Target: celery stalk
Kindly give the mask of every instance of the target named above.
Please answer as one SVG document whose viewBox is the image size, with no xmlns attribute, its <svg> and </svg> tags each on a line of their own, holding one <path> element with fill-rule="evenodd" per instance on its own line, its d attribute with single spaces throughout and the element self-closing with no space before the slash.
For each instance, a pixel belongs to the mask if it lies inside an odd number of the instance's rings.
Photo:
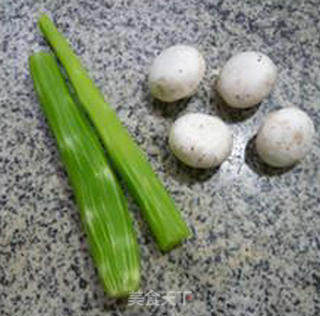
<svg viewBox="0 0 320 316">
<path fill-rule="evenodd" d="M 123 193 L 115 176 L 109 166 L 98 138 L 87 119 L 72 99 L 53 55 L 41 52 L 31 56 L 29 60 L 32 78 L 43 109 L 55 137 L 75 195 L 80 211 L 82 223 L 85 229 L 92 256 L 107 293 L 113 297 L 127 296 L 138 288 L 140 277 L 140 261 L 136 237 Z"/>
<path fill-rule="evenodd" d="M 94 124 L 116 169 L 126 181 L 130 190 L 137 200 L 161 250 L 168 251 L 189 236 L 190 232 L 180 214 L 176 209 L 173 200 L 168 194 L 163 185 L 153 171 L 150 164 L 147 160 L 144 155 L 126 129 L 120 122 L 111 106 L 106 102 L 98 89 L 88 75 L 85 69 L 62 34 L 57 29 L 54 24 L 46 15 L 42 15 L 39 20 L 39 26 L 45 37 L 51 45 L 57 56 L 64 67 L 80 101 L 86 111 Z"/>
</svg>

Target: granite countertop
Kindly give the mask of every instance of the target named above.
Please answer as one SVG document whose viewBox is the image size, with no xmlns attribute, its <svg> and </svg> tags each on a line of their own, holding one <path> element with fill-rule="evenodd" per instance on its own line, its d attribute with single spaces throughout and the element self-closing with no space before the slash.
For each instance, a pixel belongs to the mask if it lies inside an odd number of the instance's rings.
<svg viewBox="0 0 320 316">
<path fill-rule="evenodd" d="M 252 146 L 252 140 L 266 113 L 284 106 L 299 106 L 311 116 L 317 129 L 320 123 L 320 7 L 317 1 L 208 1 L 191 0 L 169 1 L 134 0 L 64 1 L 2 0 L 0 6 L 0 289 L 0 316 L 41 315 L 59 316 L 142 315 L 309 315 L 320 315 L 320 138 L 317 130 L 313 150 L 302 163 L 289 170 L 275 170 L 267 168 L 258 161 Z M 168 294 L 172 291 L 186 291 L 185 302 L 177 299 L 175 303 L 153 304 L 111 300 L 104 293 L 93 266 L 72 194 L 53 139 L 37 101 L 28 69 L 28 56 L 41 48 L 48 49 L 36 26 L 37 16 L 44 11 L 51 15 L 79 54 L 98 85 L 117 111 L 121 119 L 147 154 L 154 168 L 172 194 L 195 236 L 168 254 L 160 254 L 131 197 L 129 203 L 141 245 L 142 267 L 141 291 L 146 295 Z M 192 110 L 219 115 L 232 127 L 235 145 L 231 157 L 218 169 L 207 171 L 195 171 L 184 166 L 173 157 L 167 146 L 168 129 L 177 117 Z M 230 56 L 243 50 L 258 50 L 270 56 L 280 70 L 277 85 L 270 96 L 254 109 L 243 111 L 228 110 L 212 88 L 217 72 Z M 206 75 L 196 95 L 187 100 L 167 106 L 150 98 L 146 82 L 148 67 L 155 56 L 166 47 L 178 43 L 190 44 L 199 48 L 207 61 Z"/>
</svg>

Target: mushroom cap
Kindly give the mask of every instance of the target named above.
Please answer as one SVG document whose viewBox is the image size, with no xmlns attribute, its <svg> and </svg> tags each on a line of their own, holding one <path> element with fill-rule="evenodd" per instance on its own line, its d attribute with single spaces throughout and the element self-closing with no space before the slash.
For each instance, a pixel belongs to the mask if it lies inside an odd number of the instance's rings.
<svg viewBox="0 0 320 316">
<path fill-rule="evenodd" d="M 169 145 L 175 156 L 189 166 L 196 168 L 209 168 L 218 166 L 228 157 L 231 151 L 233 142 L 231 130 L 220 118 L 205 114 L 199 113 L 190 113 L 181 117 L 175 121 L 170 131 L 169 138 Z"/>
<path fill-rule="evenodd" d="M 217 85 L 218 92 L 228 105 L 235 108 L 250 108 L 262 101 L 267 96 L 268 96 L 275 83 L 277 76 L 277 68 L 270 58 L 264 54 L 258 52 L 250 51 L 248 52 L 243 52 L 232 57 L 224 66 L 220 74 Z"/>
<path fill-rule="evenodd" d="M 270 113 L 265 120 L 258 132 L 256 140 L 256 145 L 257 151 L 262 160 L 268 164 L 275 167 L 288 167 L 300 161 L 310 150 L 315 130 L 313 123 L 309 116 L 303 111 L 294 107 L 289 107 Z"/>
<path fill-rule="evenodd" d="M 149 85 L 152 96 L 165 102 L 172 102 L 190 96 L 194 94 L 200 82 L 204 75 L 205 69 L 205 60 L 197 49 L 193 47 L 185 45 L 175 45 L 165 50 L 158 56 L 154 60 L 150 68 L 149 75 Z"/>
</svg>

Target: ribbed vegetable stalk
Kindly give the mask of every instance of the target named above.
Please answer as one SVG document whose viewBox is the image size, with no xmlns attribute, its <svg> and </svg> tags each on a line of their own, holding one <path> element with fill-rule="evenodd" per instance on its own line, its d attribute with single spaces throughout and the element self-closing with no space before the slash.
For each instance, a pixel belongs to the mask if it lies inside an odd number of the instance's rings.
<svg viewBox="0 0 320 316">
<path fill-rule="evenodd" d="M 81 218 L 87 234 L 87 238 L 93 258 L 106 291 L 110 296 L 117 297 L 127 296 L 139 287 L 140 273 L 139 255 L 136 237 L 123 193 L 115 176 L 109 166 L 98 138 L 85 116 L 77 106 L 71 97 L 54 57 L 47 53 L 40 52 L 31 56 L 29 61 L 34 84 L 43 109 L 55 137 L 73 189 L 81 214 Z"/>
<path fill-rule="evenodd" d="M 81 103 L 93 122 L 115 167 L 128 184 L 129 188 L 137 200 L 161 250 L 166 251 L 170 249 L 178 244 L 189 235 L 189 231 L 179 212 L 175 208 L 173 201 L 166 191 L 163 185 L 156 176 L 144 155 L 117 117 L 114 111 L 107 102 L 105 102 L 103 96 L 88 75 L 86 71 L 65 38 L 56 28 L 52 21 L 45 14 L 39 18 L 39 25 L 41 30 L 48 41 L 51 45 L 60 61 L 64 67 Z"/>
</svg>

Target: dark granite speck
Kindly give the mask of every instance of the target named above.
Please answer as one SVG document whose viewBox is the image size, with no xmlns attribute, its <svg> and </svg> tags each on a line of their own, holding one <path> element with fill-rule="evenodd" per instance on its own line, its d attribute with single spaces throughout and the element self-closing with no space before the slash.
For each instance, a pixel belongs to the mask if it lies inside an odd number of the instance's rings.
<svg viewBox="0 0 320 316">
<path fill-rule="evenodd" d="M 2 0 L 0 4 L 0 303 L 0 315 L 10 316 L 39 315 L 53 316 L 152 315 L 268 315 L 311 316 L 320 314 L 320 207 L 320 140 L 318 130 L 320 122 L 320 7 L 317 1 L 268 0 L 264 1 L 200 0 L 170 1 L 133 0 L 64 1 Z M 127 300 L 111 300 L 104 294 L 91 260 L 72 194 L 53 139 L 38 103 L 28 69 L 28 55 L 40 49 L 49 49 L 36 27 L 37 18 L 42 11 L 50 14 L 81 57 L 95 81 L 117 111 L 120 118 L 147 154 L 153 166 L 172 194 L 193 232 L 193 236 L 180 247 L 165 256 L 159 252 L 131 197 L 129 203 L 138 233 L 142 259 L 142 277 L 141 290 L 158 292 L 190 290 L 192 294 L 185 304 L 154 306 L 129 306 Z M 190 110 L 219 115 L 232 128 L 235 138 L 232 156 L 219 168 L 207 171 L 192 170 L 178 162 L 167 148 L 167 134 L 173 120 Z M 257 157 L 252 145 L 256 131 L 267 113 L 280 107 L 293 105 L 301 107 L 311 116 L 317 129 L 313 149 L 302 163 L 288 170 L 273 170 L 262 164 Z M 242 111 L 227 109 L 212 87 L 219 70 L 233 54 L 246 50 L 258 50 L 270 56 L 279 68 L 279 79 L 271 95 L 258 106 L 250 110 Z M 193 44 L 203 52 L 207 65 L 206 75 L 195 97 L 170 105 L 165 105 L 150 98 L 146 75 L 152 59 L 165 48 L 176 43 Z"/>
</svg>

